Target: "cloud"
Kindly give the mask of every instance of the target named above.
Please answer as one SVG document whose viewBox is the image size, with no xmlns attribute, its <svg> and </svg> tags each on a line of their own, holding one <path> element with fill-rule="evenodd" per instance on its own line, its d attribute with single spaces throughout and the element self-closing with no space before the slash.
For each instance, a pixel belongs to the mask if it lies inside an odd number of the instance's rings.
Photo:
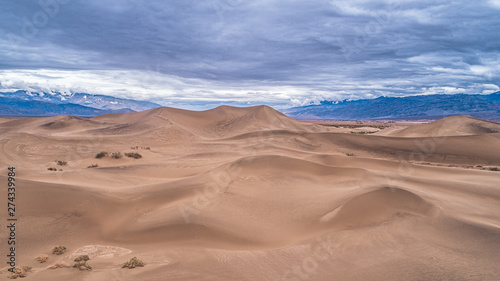
<svg viewBox="0 0 500 281">
<path fill-rule="evenodd" d="M 44 0 L 39 1 L 7 1 L 0 12 L 0 62 L 2 87 L 81 91 L 168 102 L 206 100 L 213 102 L 257 102 L 289 106 L 305 100 L 357 98 L 419 94 L 434 92 L 454 92 L 446 89 L 486 91 L 499 83 L 500 19 L 497 14 L 498 1 L 411 1 L 368 0 L 342 1 L 319 0 L 315 1 L 298 0 L 285 2 L 274 0 L 142 1 L 116 0 L 103 2 L 96 0 Z"/>
</svg>

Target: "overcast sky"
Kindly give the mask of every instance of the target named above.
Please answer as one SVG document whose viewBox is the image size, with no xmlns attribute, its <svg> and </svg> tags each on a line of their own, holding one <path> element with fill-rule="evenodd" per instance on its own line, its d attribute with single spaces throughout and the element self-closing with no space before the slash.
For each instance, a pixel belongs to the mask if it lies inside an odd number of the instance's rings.
<svg viewBox="0 0 500 281">
<path fill-rule="evenodd" d="M 0 11 L 0 91 L 23 89 L 31 90 L 84 92 L 155 101 L 168 105 L 187 107 L 192 103 L 209 103 L 268 104 L 280 107 L 299 105 L 326 99 L 333 100 L 443 93 L 490 93 L 500 90 L 500 0 L 452 1 L 433 0 L 401 1 L 357 0 L 335 1 L 311 0 L 247 0 L 17 0 L 3 1 Z"/>
</svg>

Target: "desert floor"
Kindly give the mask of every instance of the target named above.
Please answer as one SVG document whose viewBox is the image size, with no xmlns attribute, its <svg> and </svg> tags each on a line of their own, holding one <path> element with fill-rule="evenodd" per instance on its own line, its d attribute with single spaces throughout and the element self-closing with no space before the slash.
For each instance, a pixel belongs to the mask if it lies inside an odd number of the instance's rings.
<svg viewBox="0 0 500 281">
<path fill-rule="evenodd" d="M 9 166 L 16 167 L 16 240 L 17 264 L 33 267 L 24 280 L 103 280 L 459 280 L 500 280 L 500 173 L 495 167 L 500 168 L 500 125 L 466 116 L 448 117 L 428 124 L 369 122 L 308 122 L 291 119 L 266 106 L 239 108 L 224 106 L 207 111 L 195 112 L 169 108 L 160 108 L 138 113 L 104 115 L 90 119 L 67 116 L 36 118 L 0 118 L 0 144 L 1 222 L 1 269 L 7 262 L 7 180 Z M 69 267 L 49 269 L 55 263 L 72 265 L 74 257 L 87 253 L 92 271 L 83 271 Z M 141 259 L 146 266 L 132 269 L 121 268 L 121 264 L 133 257 Z M 68 250 L 61 255 L 52 255 L 52 248 L 63 244 Z M 35 259 L 40 253 L 50 256 L 44 264 Z M 1 270 L 0 280 L 10 275 L 6 267 Z M 140 153 L 141 158 L 126 157 L 124 153 Z M 117 160 L 111 156 L 119 151 L 123 156 Z M 97 159 L 98 152 L 108 152 L 107 156 Z"/>
</svg>

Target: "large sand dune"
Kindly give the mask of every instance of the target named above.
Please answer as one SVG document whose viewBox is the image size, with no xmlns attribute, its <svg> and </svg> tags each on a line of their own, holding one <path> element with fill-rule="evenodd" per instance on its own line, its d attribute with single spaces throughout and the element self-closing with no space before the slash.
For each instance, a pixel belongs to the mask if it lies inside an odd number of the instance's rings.
<svg viewBox="0 0 500 281">
<path fill-rule="evenodd" d="M 458 115 L 441 119 L 428 124 L 424 124 L 413 126 L 392 134 L 390 135 L 401 137 L 433 137 L 469 135 L 478 135 L 490 133 L 500 133 L 500 124 L 488 121 L 477 119 L 467 115 Z"/>
<path fill-rule="evenodd" d="M 16 166 L 18 264 L 34 267 L 25 280 L 397 280 L 500 280 L 500 172 L 493 169 L 500 166 L 500 125 L 464 116 L 449 117 L 429 124 L 416 125 L 402 130 L 387 128 L 388 134 L 354 134 L 335 128 L 294 120 L 266 106 L 239 108 L 224 106 L 210 110 L 195 112 L 171 108 L 159 108 L 138 113 L 110 114 L 88 119 L 67 116 L 0 120 L 0 179 L 6 186 L 7 166 Z M 93 271 L 80 271 L 74 268 L 46 269 L 61 260 L 70 264 L 79 254 L 88 254 Z M 134 269 L 122 269 L 121 264 L 135 256 L 144 261 L 147 266 Z M 141 154 L 139 159 L 124 156 L 117 160 L 110 156 L 113 152 Z M 51 255 L 52 247 L 63 244 L 69 250 L 61 255 Z M 35 259 L 38 254 L 50 255 L 47 263 L 38 263 Z M 2 230 L 6 227 L 6 212 L 2 210 Z M 107 156 L 97 159 L 98 152 L 108 152 Z M 5 279 L 9 275 L 4 268 L 0 277 Z M 1 249 L 8 249 L 3 235 Z M 66 165 L 57 165 L 56 161 L 66 161 Z"/>
</svg>

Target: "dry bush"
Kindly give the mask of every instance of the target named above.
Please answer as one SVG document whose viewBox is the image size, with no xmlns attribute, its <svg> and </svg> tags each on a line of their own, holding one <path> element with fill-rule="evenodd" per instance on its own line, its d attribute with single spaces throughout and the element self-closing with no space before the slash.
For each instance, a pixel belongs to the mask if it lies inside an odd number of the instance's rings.
<svg viewBox="0 0 500 281">
<path fill-rule="evenodd" d="M 47 168 L 47 170 L 52 171 L 57 171 L 57 168 L 56 168 L 51 167 Z"/>
<path fill-rule="evenodd" d="M 92 270 L 92 266 L 88 265 L 87 261 L 90 260 L 89 256 L 87 255 L 81 255 L 74 259 L 74 263 L 75 262 L 73 266 L 74 268 L 78 268 L 80 270 Z"/>
<path fill-rule="evenodd" d="M 98 164 L 92 164 L 88 166 L 86 167 L 88 168 L 94 168 L 98 167 Z"/>
<path fill-rule="evenodd" d="M 67 165 L 67 163 L 68 162 L 59 160 L 55 162 L 58 164 L 56 165 L 63 166 Z"/>
<path fill-rule="evenodd" d="M 111 157 L 115 159 L 119 159 L 123 157 L 122 153 L 120 152 L 116 152 L 112 153 Z"/>
<path fill-rule="evenodd" d="M 100 159 L 105 157 L 108 156 L 108 152 L 103 152 L 105 151 L 101 152 L 100 152 L 96 154 L 95 158 Z"/>
<path fill-rule="evenodd" d="M 355 155 L 352 153 L 346 153 L 346 156 L 350 156 L 351 157 Z"/>
<path fill-rule="evenodd" d="M 49 257 L 47 256 L 49 255 L 43 254 L 39 254 L 36 258 L 37 261 L 41 263 L 43 263 L 47 261 Z"/>
<path fill-rule="evenodd" d="M 140 260 L 136 257 L 134 257 L 129 260 L 130 261 L 125 262 L 122 266 L 122 268 L 127 268 L 131 269 L 137 267 L 143 267 L 145 265 L 143 261 Z"/>
<path fill-rule="evenodd" d="M 498 171 L 498 168 L 496 167 L 490 167 L 489 170 L 492 171 Z"/>
<path fill-rule="evenodd" d="M 70 265 L 62 260 L 46 268 L 49 269 L 54 269 L 63 268 L 67 268 L 71 267 Z"/>
<path fill-rule="evenodd" d="M 142 155 L 138 153 L 134 153 L 130 152 L 132 153 L 125 153 L 125 156 L 136 159 L 138 159 L 142 158 Z"/>
<path fill-rule="evenodd" d="M 8 278 L 13 279 L 21 278 L 25 278 L 27 275 L 27 273 L 31 271 L 32 267 L 28 266 L 22 266 L 18 268 L 15 268 L 15 272 L 11 274 Z"/>
<path fill-rule="evenodd" d="M 57 246 L 53 248 L 52 253 L 58 255 L 60 255 L 66 252 L 66 247 L 62 246 Z"/>
</svg>

